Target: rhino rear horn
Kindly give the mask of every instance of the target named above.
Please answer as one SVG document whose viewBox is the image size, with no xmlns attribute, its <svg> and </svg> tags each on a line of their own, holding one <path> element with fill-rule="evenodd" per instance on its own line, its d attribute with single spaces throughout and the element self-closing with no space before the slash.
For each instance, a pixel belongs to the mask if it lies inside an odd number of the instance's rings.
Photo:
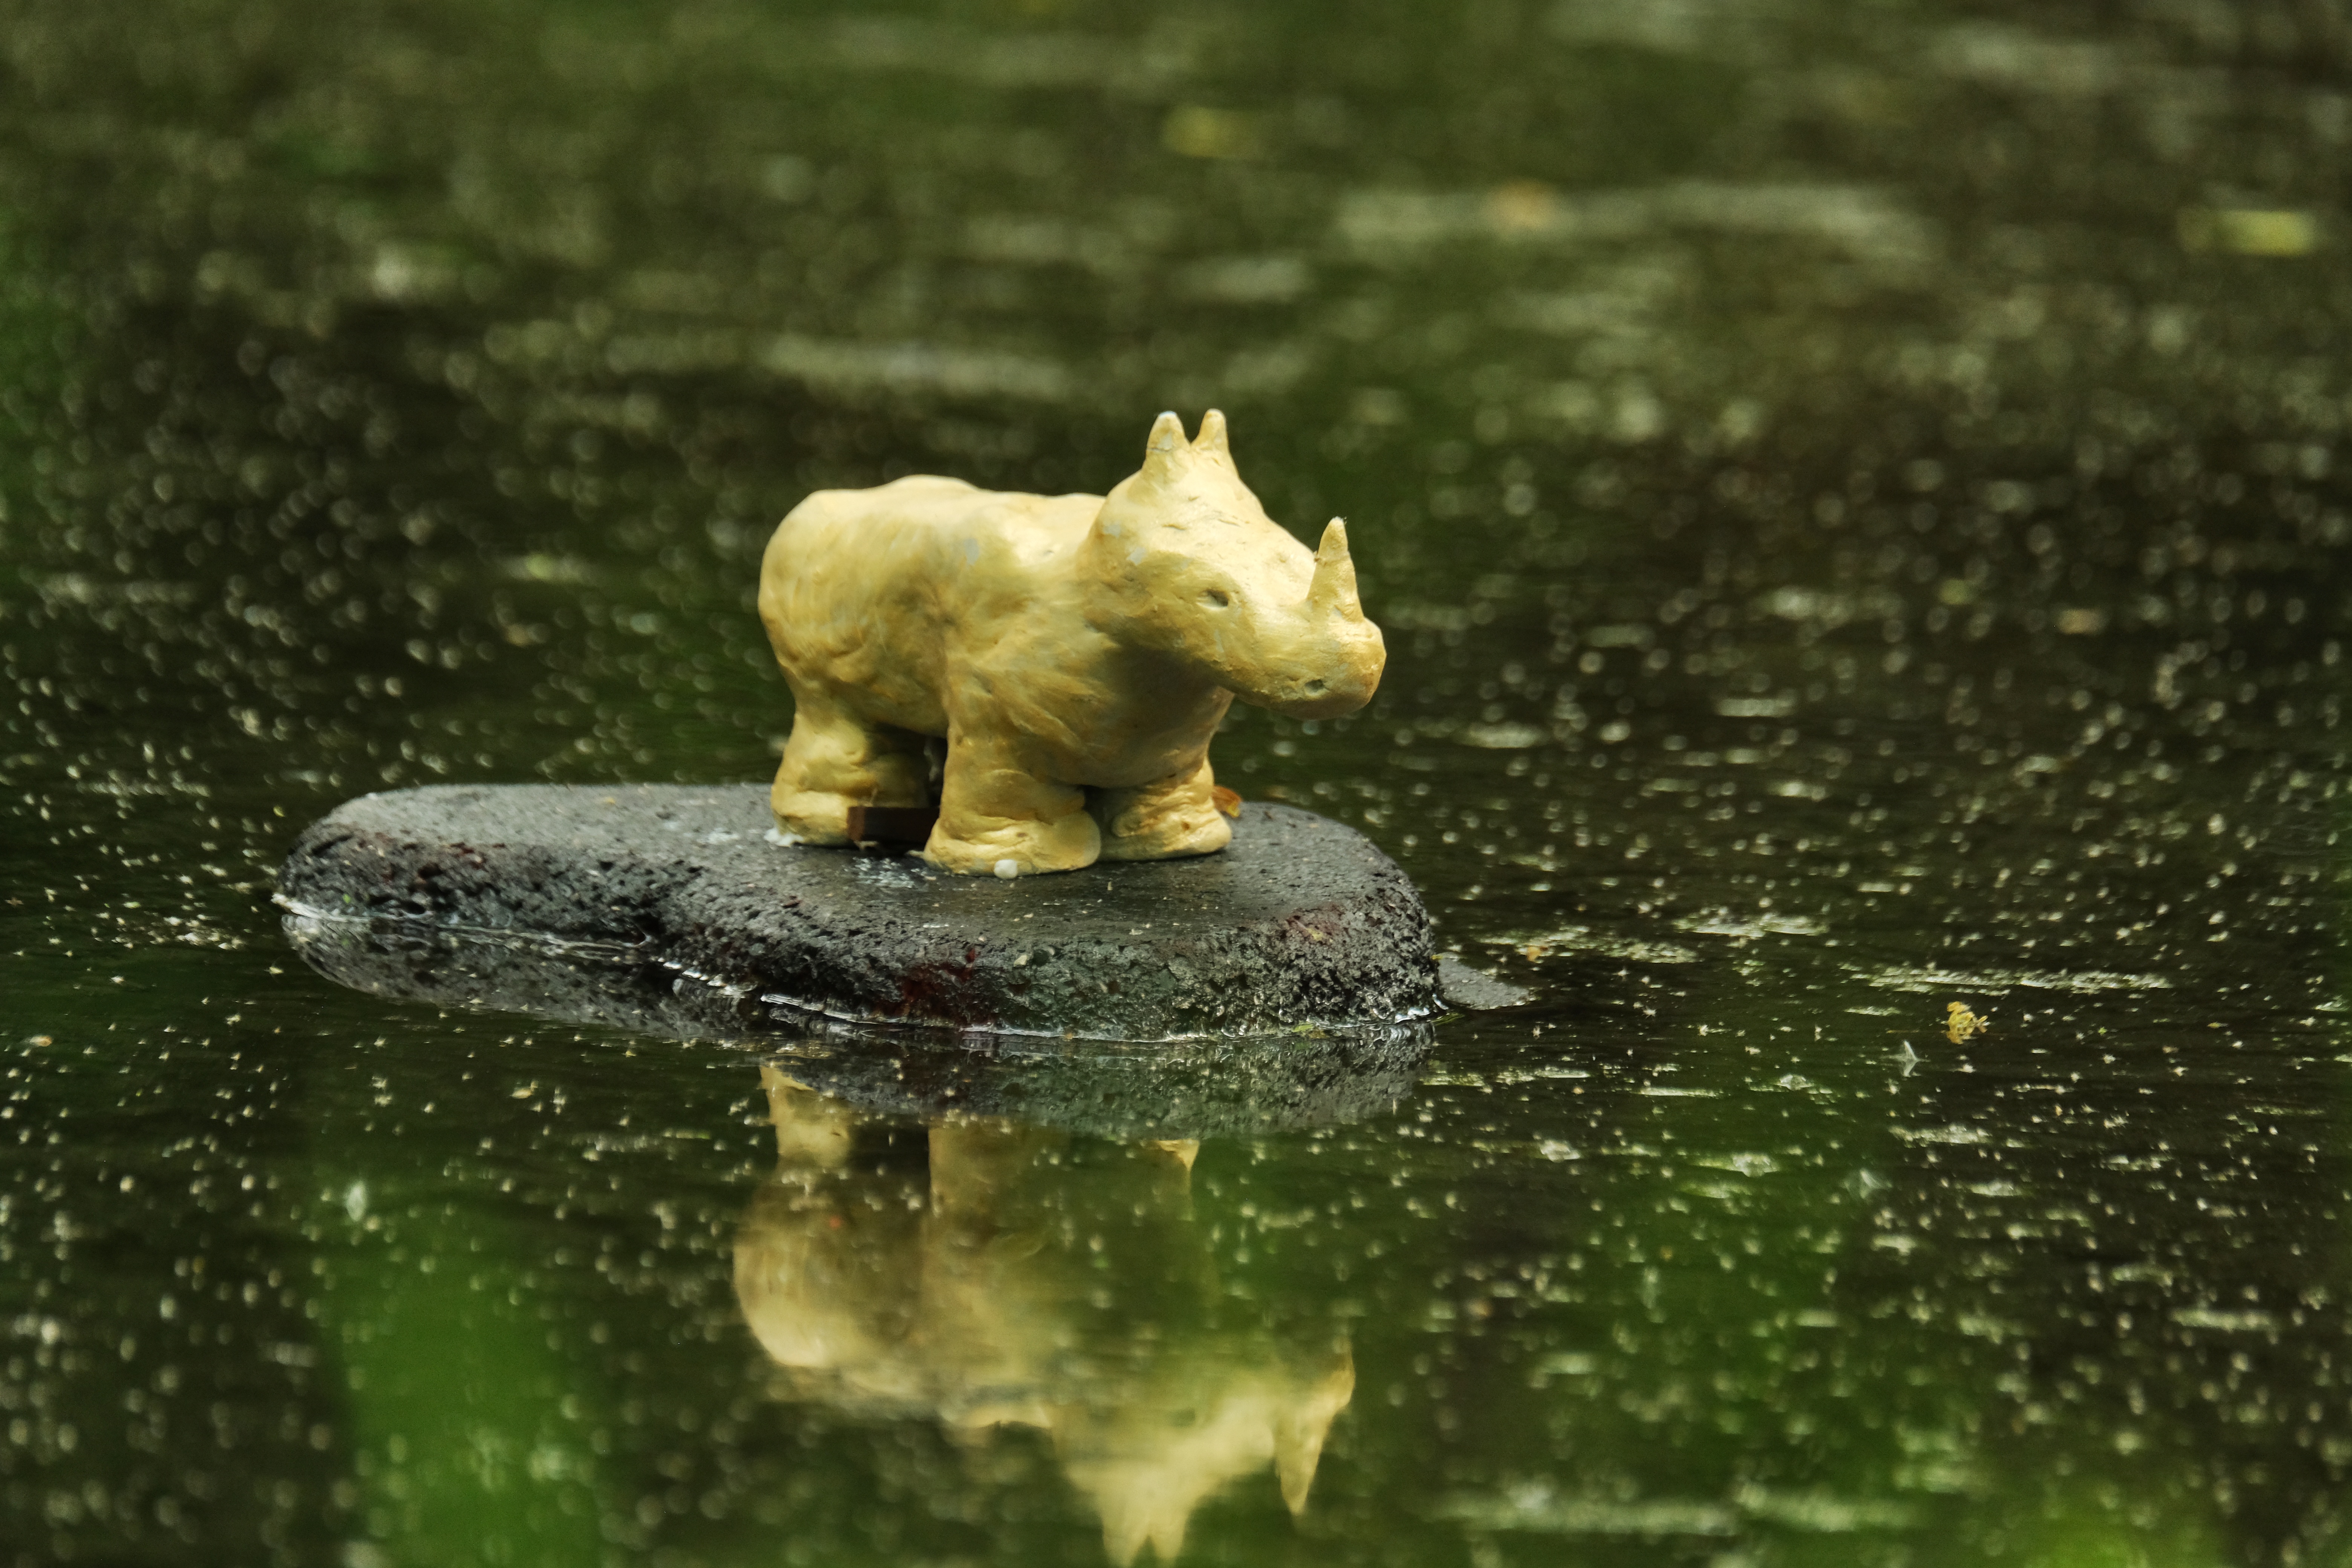
<svg viewBox="0 0 2352 1568">
<path fill-rule="evenodd" d="M 1223 458 L 1229 465 L 1231 461 L 1226 422 L 1221 411 L 1212 408 L 1205 413 L 1201 423 L 1199 434 L 1192 443 L 1193 450 Z"/>
<path fill-rule="evenodd" d="M 1361 616 L 1356 575 L 1349 552 L 1344 519 L 1333 518 L 1327 527 L 1316 557 L 1307 601 L 1318 609 L 1335 611 L 1356 618 Z"/>
</svg>

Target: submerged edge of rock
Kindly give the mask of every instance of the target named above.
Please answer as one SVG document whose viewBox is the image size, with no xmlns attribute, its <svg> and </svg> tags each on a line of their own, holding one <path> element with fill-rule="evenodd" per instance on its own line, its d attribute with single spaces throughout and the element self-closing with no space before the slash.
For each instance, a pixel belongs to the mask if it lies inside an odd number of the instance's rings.
<svg viewBox="0 0 2352 1568">
<path fill-rule="evenodd" d="M 1147 1040 L 1402 1022 L 1433 1014 L 1438 1006 L 1427 912 L 1406 876 L 1360 833 L 1301 809 L 1255 803 L 1245 807 L 1226 851 L 1193 859 L 1117 864 L 1010 881 L 940 874 L 910 857 L 782 845 L 772 835 L 764 786 L 451 786 L 371 795 L 347 803 L 301 834 L 279 875 L 280 900 L 312 918 L 406 921 L 620 947 L 640 959 L 829 1017 L 1004 1032 Z"/>
<path fill-rule="evenodd" d="M 622 953 L 404 921 L 323 920 L 295 913 L 286 920 L 287 936 L 311 969 L 349 988 L 389 999 L 451 1009 L 484 1008 L 639 1036 L 725 1043 L 775 1065 L 790 1080 L 870 1113 L 892 1118 L 990 1117 L 1128 1141 L 1257 1135 L 1285 1129 L 1342 1124 L 1385 1112 L 1411 1092 L 1433 1037 L 1428 1021 L 1249 1037 L 1131 1042 L 1031 1035 L 965 1033 L 835 1022 L 710 984 Z"/>
</svg>

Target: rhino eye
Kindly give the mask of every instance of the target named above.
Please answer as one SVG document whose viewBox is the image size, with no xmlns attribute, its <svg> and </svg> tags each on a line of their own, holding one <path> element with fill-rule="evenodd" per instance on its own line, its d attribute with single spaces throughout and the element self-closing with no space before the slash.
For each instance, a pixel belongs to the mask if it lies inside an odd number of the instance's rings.
<svg viewBox="0 0 2352 1568">
<path fill-rule="evenodd" d="M 1230 601 L 1228 595 L 1221 590 L 1212 588 L 1205 591 L 1202 596 L 1202 601 L 1208 607 L 1222 609 L 1229 606 Z"/>
</svg>

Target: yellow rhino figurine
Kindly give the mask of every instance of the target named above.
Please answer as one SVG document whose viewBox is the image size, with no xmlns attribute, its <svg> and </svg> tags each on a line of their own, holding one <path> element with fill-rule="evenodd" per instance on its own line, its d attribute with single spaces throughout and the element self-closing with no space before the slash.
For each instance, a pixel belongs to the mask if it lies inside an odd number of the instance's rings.
<svg viewBox="0 0 2352 1568">
<path fill-rule="evenodd" d="M 1268 517 L 1234 466 L 1223 415 L 1212 409 L 1190 443 L 1172 412 L 1154 422 L 1141 468 L 1104 497 L 984 491 L 956 479 L 912 476 L 872 489 L 817 491 L 783 518 L 763 555 L 758 608 L 797 705 L 771 799 L 782 832 L 803 843 L 847 843 L 851 807 L 924 807 L 929 795 L 927 738 L 945 738 L 939 814 L 924 858 L 950 872 L 1013 876 L 1081 868 L 1098 859 L 1146 859 L 1211 854 L 1229 842 L 1231 827 L 1214 803 L 1208 745 L 1234 698 L 1298 718 L 1347 714 L 1370 700 L 1385 662 L 1382 637 L 1360 607 L 1343 521 L 1334 518 L 1313 554 Z"/>
</svg>

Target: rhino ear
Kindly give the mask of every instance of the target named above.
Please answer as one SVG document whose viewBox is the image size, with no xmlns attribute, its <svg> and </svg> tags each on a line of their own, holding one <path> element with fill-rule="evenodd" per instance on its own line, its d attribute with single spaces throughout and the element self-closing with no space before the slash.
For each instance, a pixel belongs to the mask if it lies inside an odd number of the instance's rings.
<svg viewBox="0 0 2352 1568">
<path fill-rule="evenodd" d="M 1230 466 L 1232 460 L 1229 448 L 1226 421 L 1221 411 L 1212 408 L 1204 414 L 1198 435 L 1192 444 L 1194 450 L 1224 459 Z"/>
</svg>

